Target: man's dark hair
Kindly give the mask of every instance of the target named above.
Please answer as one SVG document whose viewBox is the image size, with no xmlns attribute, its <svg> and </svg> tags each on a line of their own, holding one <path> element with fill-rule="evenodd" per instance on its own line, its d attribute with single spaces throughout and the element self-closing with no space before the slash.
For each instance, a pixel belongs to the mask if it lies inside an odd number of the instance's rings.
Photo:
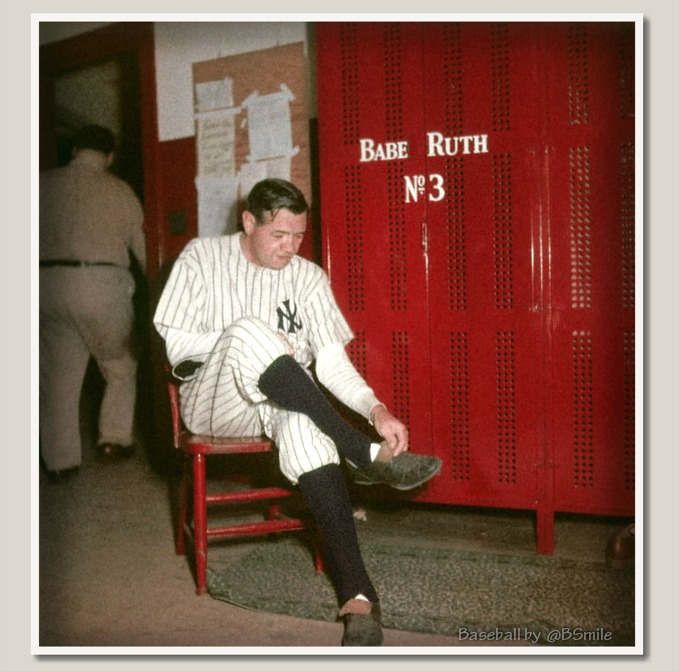
<svg viewBox="0 0 679 671">
<path fill-rule="evenodd" d="M 303 193 L 291 183 L 283 179 L 269 178 L 258 182 L 251 190 L 247 199 L 247 210 L 254 216 L 257 223 L 261 225 L 265 222 L 265 214 L 270 212 L 274 217 L 279 209 L 285 209 L 295 214 L 301 214 L 309 211 L 309 206 Z"/>
<path fill-rule="evenodd" d="M 76 150 L 88 149 L 100 152 L 107 155 L 114 151 L 116 143 L 113 133 L 107 128 L 99 125 L 91 124 L 83 127 L 76 133 L 74 141 L 74 146 Z"/>
</svg>

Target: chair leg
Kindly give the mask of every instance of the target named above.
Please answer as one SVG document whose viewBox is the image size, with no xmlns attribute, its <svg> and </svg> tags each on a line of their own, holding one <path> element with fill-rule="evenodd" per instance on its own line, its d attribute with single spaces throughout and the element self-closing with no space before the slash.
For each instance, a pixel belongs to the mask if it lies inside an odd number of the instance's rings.
<svg viewBox="0 0 679 671">
<path fill-rule="evenodd" d="M 317 544 L 314 549 L 314 566 L 316 574 L 323 574 L 325 571 L 323 559 L 322 554 Z"/>
<path fill-rule="evenodd" d="M 185 527 L 187 519 L 187 505 L 190 464 L 187 458 L 185 458 L 182 471 L 180 490 L 179 508 L 177 525 L 175 543 L 175 553 L 178 555 L 183 555 L 186 553 L 185 532 Z"/>
<path fill-rule="evenodd" d="M 193 541 L 196 576 L 196 594 L 200 595 L 207 592 L 207 560 L 208 556 L 207 525 L 207 501 L 206 459 L 204 455 L 196 454 L 191 458 L 186 458 L 184 463 L 181 483 L 177 533 L 175 544 L 175 550 L 177 554 L 185 554 L 186 550 L 185 529 L 189 516 L 188 512 L 189 490 L 192 489 L 192 503 Z M 320 539 L 314 537 L 314 567 L 317 574 L 325 573 L 323 558 L 320 548 Z M 280 504 L 275 503 L 268 506 L 267 520 L 275 520 L 280 514 Z"/>
<path fill-rule="evenodd" d="M 280 504 L 272 504 L 268 506 L 268 508 L 266 520 L 271 521 L 276 520 L 280 514 Z"/>
<path fill-rule="evenodd" d="M 206 492 L 206 467 L 204 455 L 195 454 L 193 458 L 193 468 L 194 544 L 197 583 L 196 588 L 196 594 L 202 594 L 206 592 L 207 552 L 207 515 Z"/>
</svg>

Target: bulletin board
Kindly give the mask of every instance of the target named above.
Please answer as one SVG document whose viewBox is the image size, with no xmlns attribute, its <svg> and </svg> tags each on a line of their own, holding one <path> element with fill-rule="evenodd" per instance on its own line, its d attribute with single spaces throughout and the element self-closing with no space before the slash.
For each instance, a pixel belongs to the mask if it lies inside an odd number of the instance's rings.
<svg viewBox="0 0 679 671">
<path fill-rule="evenodd" d="M 193 64 L 194 113 L 196 122 L 196 186 L 198 194 L 198 232 L 200 236 L 225 234 L 236 231 L 240 218 L 241 203 L 255 183 L 267 177 L 284 178 L 296 184 L 310 200 L 309 134 L 306 91 L 306 63 L 305 46 L 302 42 L 205 61 Z"/>
</svg>

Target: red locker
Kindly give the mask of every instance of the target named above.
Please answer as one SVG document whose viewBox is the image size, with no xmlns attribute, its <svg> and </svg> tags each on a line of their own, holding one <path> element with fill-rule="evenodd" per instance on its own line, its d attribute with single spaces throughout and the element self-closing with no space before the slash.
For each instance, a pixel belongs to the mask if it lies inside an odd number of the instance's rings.
<svg viewBox="0 0 679 671">
<path fill-rule="evenodd" d="M 349 349 L 354 362 L 395 414 L 409 424 L 414 451 L 436 454 L 444 460 L 443 473 L 414 497 L 418 501 L 530 509 L 538 513 L 538 550 L 551 553 L 554 511 L 632 515 L 634 507 L 634 23 L 432 23 L 330 23 L 317 25 L 321 222 L 325 260 L 337 297 L 358 337 Z"/>
<path fill-rule="evenodd" d="M 630 24 L 572 24 L 548 31 L 551 46 L 561 56 L 550 63 L 550 123 L 548 144 L 550 211 L 550 320 L 548 327 L 552 341 L 550 398 L 554 469 L 554 509 L 607 514 L 629 514 L 633 511 L 634 473 L 635 326 L 634 317 L 634 31 Z"/>
</svg>

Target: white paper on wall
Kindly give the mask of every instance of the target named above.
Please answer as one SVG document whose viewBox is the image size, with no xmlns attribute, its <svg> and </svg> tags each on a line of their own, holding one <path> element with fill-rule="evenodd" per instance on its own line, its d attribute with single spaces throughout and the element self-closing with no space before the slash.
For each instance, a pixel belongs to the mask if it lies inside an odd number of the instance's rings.
<svg viewBox="0 0 679 671">
<path fill-rule="evenodd" d="M 291 174 L 291 157 L 287 156 L 282 158 L 272 159 L 243 164 L 239 173 L 239 180 L 238 189 L 241 197 L 245 198 L 254 185 L 263 179 L 270 178 L 278 178 L 290 180 Z"/>
<path fill-rule="evenodd" d="M 280 84 L 280 91 L 260 96 L 256 91 L 247 97 L 240 107 L 233 107 L 231 80 L 228 79 L 196 85 L 197 110 L 196 114 L 198 174 L 195 181 L 198 197 L 198 236 L 224 235 L 238 230 L 237 209 L 239 199 L 246 197 L 254 184 L 268 177 L 291 179 L 291 160 L 299 151 L 299 147 L 293 147 L 290 102 L 295 97 L 285 84 Z M 246 162 L 237 171 L 235 163 L 236 116 L 246 109 L 249 149 Z"/>
<path fill-rule="evenodd" d="M 198 172 L 199 176 L 233 176 L 235 172 L 235 122 L 233 109 L 223 112 L 202 116 L 197 119 L 197 140 Z"/>
<path fill-rule="evenodd" d="M 292 141 L 292 125 L 290 111 L 290 103 L 295 97 L 285 84 L 280 84 L 280 92 L 264 95 L 252 94 L 242 103 L 242 107 L 248 111 L 248 133 L 250 149 L 248 157 L 250 162 L 266 159 L 292 155 L 298 152 L 299 148 L 293 148 Z"/>
<path fill-rule="evenodd" d="M 238 178 L 221 176 L 197 176 L 195 182 L 198 195 L 198 233 L 199 237 L 218 236 L 237 231 L 237 214 L 236 209 L 238 194 Z"/>
<path fill-rule="evenodd" d="M 195 85 L 196 103 L 196 112 L 199 113 L 233 107 L 233 80 L 228 77 L 221 80 L 212 81 L 201 83 Z"/>
</svg>

